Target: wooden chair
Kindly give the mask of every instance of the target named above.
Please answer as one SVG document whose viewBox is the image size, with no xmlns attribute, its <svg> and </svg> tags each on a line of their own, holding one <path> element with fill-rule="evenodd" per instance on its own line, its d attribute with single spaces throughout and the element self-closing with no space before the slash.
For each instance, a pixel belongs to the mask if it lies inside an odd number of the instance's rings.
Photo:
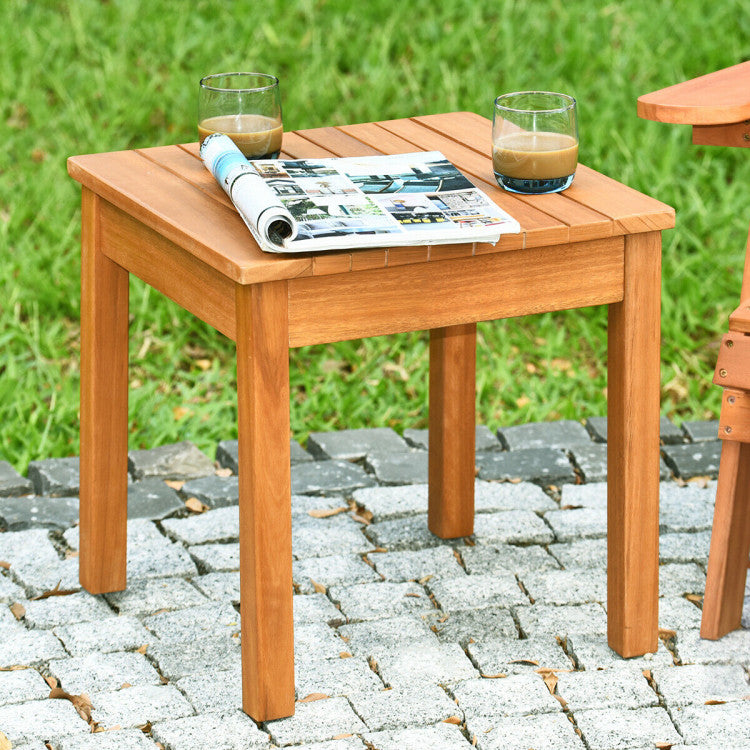
<svg viewBox="0 0 750 750">
<path fill-rule="evenodd" d="M 713 382 L 724 387 L 718 435 L 723 440 L 702 617 L 701 636 L 708 639 L 717 639 L 740 626 L 750 550 L 750 236 L 748 241 L 739 307 L 729 317 L 729 332 L 723 337 Z M 737 65 L 642 96 L 638 100 L 638 114 L 644 119 L 693 125 L 693 144 L 750 147 L 750 61 Z"/>
</svg>

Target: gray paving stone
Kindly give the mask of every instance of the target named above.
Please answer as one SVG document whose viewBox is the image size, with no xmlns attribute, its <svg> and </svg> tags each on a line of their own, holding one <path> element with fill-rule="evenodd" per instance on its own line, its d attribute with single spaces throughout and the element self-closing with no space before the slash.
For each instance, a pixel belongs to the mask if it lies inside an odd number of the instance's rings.
<svg viewBox="0 0 750 750">
<path fill-rule="evenodd" d="M 709 441 L 713 441 L 718 438 L 719 420 L 710 420 L 706 421 L 684 421 L 682 424 L 682 430 L 689 440 L 695 443 Z"/>
<path fill-rule="evenodd" d="M 200 571 L 207 572 L 239 571 L 239 543 L 209 543 L 189 547 L 188 551 Z"/>
<path fill-rule="evenodd" d="M 348 650 L 366 658 L 374 658 L 407 645 L 418 647 L 431 648 L 439 645 L 438 639 L 421 618 L 413 615 L 404 615 L 380 620 L 343 625 L 339 629 L 339 633 L 345 642 Z"/>
<path fill-rule="evenodd" d="M 137 652 L 126 652 L 104 653 L 94 652 L 83 656 L 49 661 L 49 673 L 58 678 L 63 689 L 72 694 L 108 692 L 120 689 L 125 685 L 160 684 L 160 676 L 143 655 Z"/>
<path fill-rule="evenodd" d="M 229 468 L 234 474 L 238 474 L 238 440 L 226 440 L 220 442 L 217 447 L 216 454 L 216 459 L 220 466 L 225 468 Z M 290 442 L 291 465 L 305 461 L 312 461 L 313 457 L 302 448 L 293 438 Z"/>
<path fill-rule="evenodd" d="M 59 750 L 155 750 L 157 746 L 139 729 L 125 729 L 86 735 L 78 735 L 60 740 Z"/>
<path fill-rule="evenodd" d="M 194 497 L 210 508 L 217 508 L 238 505 L 239 501 L 239 484 L 237 476 L 224 477 L 212 475 L 185 482 L 180 492 L 185 498 Z"/>
<path fill-rule="evenodd" d="M 537 604 L 532 607 L 518 607 L 515 611 L 522 629 L 525 634 L 530 637 L 539 634 L 548 634 L 563 637 L 576 633 L 599 634 L 607 634 L 607 624 L 606 613 L 600 604 L 590 603 L 589 604 L 569 605 L 558 606 Z"/>
<path fill-rule="evenodd" d="M 194 714 L 193 709 L 186 699 L 173 685 L 139 685 L 112 692 L 96 693 L 90 697 L 93 705 L 92 718 L 106 729 L 115 727 L 124 728 L 137 727 L 167 719 L 174 719 Z"/>
<path fill-rule="evenodd" d="M 400 614 L 431 612 L 434 608 L 432 602 L 422 587 L 412 582 L 396 583 L 379 582 L 353 586 L 334 586 L 328 591 L 332 601 L 340 606 L 342 611 L 350 621 L 358 621 L 380 619 Z"/>
<path fill-rule="evenodd" d="M 554 748 L 554 750 L 582 750 L 585 746 L 575 732 L 573 726 L 564 714 L 559 712 L 524 716 L 515 716 L 507 718 L 495 718 L 479 717 L 470 719 L 467 724 L 470 735 L 477 740 L 477 750 L 508 750 L 513 747 L 522 750 L 529 748 Z"/>
<path fill-rule="evenodd" d="M 27 630 L 19 626 L 16 630 L 5 629 L 0 640 L 0 668 L 7 668 L 12 666 L 21 665 L 27 666 L 66 656 L 65 652 L 60 642 L 52 633 L 42 630 Z"/>
<path fill-rule="evenodd" d="M 413 450 L 407 453 L 368 453 L 365 460 L 365 467 L 367 471 L 375 475 L 378 482 L 383 485 L 396 485 L 419 484 L 427 482 L 428 478 L 428 455 L 426 451 L 419 451 Z"/>
<path fill-rule="evenodd" d="M 607 446 L 602 444 L 594 443 L 580 444 L 570 446 L 571 457 L 575 465 L 580 471 L 583 477 L 586 482 L 599 482 L 606 481 L 607 477 Z"/>
<path fill-rule="evenodd" d="M 358 489 L 375 485 L 375 480 L 359 466 L 342 460 L 325 460 L 295 464 L 291 470 L 291 480 L 292 494 L 349 494 Z"/>
<path fill-rule="evenodd" d="M 650 707 L 632 710 L 611 708 L 603 710 L 576 711 L 575 718 L 584 738 L 590 747 L 624 750 L 645 745 L 652 746 L 658 743 L 667 743 L 678 744 L 682 739 L 675 729 L 666 711 L 662 708 Z"/>
<path fill-rule="evenodd" d="M 477 512 L 490 512 L 511 510 L 544 511 L 557 509 L 558 505 L 537 485 L 530 482 L 509 483 L 505 482 L 489 482 L 478 480 L 475 483 L 475 508 Z"/>
<path fill-rule="evenodd" d="M 661 443 L 666 444 L 683 443 L 685 438 L 683 431 L 671 422 L 668 417 L 662 415 L 660 418 L 660 439 Z M 595 442 L 607 442 L 607 417 L 591 417 L 586 420 L 586 427 Z"/>
<path fill-rule="evenodd" d="M 587 670 L 608 669 L 627 667 L 642 669 L 652 669 L 656 667 L 673 667 L 673 659 L 671 654 L 660 639 L 656 652 L 625 659 L 608 647 L 606 635 L 591 635 L 579 633 L 567 636 L 567 651 L 573 656 L 579 668 Z"/>
<path fill-rule="evenodd" d="M 573 668 L 573 664 L 555 638 L 550 635 L 539 635 L 524 639 L 501 638 L 482 640 L 468 645 L 468 650 L 471 657 L 478 666 L 482 675 L 492 676 L 502 674 L 528 674 L 542 668 L 558 670 L 569 670 Z"/>
<path fill-rule="evenodd" d="M 128 484 L 128 519 L 140 518 L 155 519 L 162 519 L 184 508 L 184 504 L 176 492 L 159 479 L 147 479 Z"/>
<path fill-rule="evenodd" d="M 710 530 L 692 533 L 668 533 L 660 535 L 659 550 L 661 563 L 685 563 L 692 562 L 703 564 L 707 563 L 710 543 Z"/>
<path fill-rule="evenodd" d="M 554 538 L 552 531 L 535 512 L 523 510 L 511 510 L 501 512 L 476 514 L 474 522 L 474 536 L 478 544 L 487 544 L 495 546 L 499 544 L 526 543 L 543 544 L 552 542 Z"/>
<path fill-rule="evenodd" d="M 295 682 L 297 698 L 300 700 L 315 693 L 333 696 L 349 695 L 351 701 L 351 694 L 365 693 L 371 695 L 383 688 L 383 683 L 371 669 L 364 658 L 352 656 L 348 658 L 330 659 L 308 659 L 298 662 L 295 666 Z M 357 711 L 358 715 L 367 721 L 362 712 Z"/>
<path fill-rule="evenodd" d="M 166 540 L 164 536 L 153 522 L 147 519 L 133 519 L 127 521 L 126 531 L 128 548 L 130 549 L 144 546 L 149 547 L 154 544 L 162 543 Z M 68 529 L 62 536 L 70 547 L 75 550 L 79 548 L 79 528 Z"/>
<path fill-rule="evenodd" d="M 380 654 L 376 660 L 379 675 L 388 686 L 405 688 L 421 683 L 436 683 L 442 685 L 459 682 L 477 677 L 477 672 L 459 645 L 455 643 L 440 644 L 436 646 L 417 646 L 410 642 L 406 645 Z"/>
<path fill-rule="evenodd" d="M 330 600 L 324 594 L 317 593 L 306 595 L 294 595 L 293 600 L 293 615 L 295 625 L 317 622 L 323 622 L 332 627 L 345 623 L 345 618 L 342 612 L 336 608 Z"/>
<path fill-rule="evenodd" d="M 70 701 L 47 699 L 0 707 L 0 726 L 13 747 L 38 740 L 55 742 L 70 735 L 90 732 L 90 727 L 78 714 Z"/>
<path fill-rule="evenodd" d="M 15 580 L 26 589 L 26 593 L 30 597 L 39 596 L 56 588 L 66 591 L 75 591 L 80 590 L 78 558 L 72 558 L 63 560 L 57 559 L 53 562 L 47 562 L 43 560 L 24 562 L 15 565 L 10 569 Z"/>
<path fill-rule="evenodd" d="M 0 497 L 0 523 L 9 531 L 18 531 L 26 529 L 43 527 L 49 529 L 64 530 L 72 526 L 78 521 L 79 513 L 78 497 L 51 497 L 29 496 L 27 497 Z"/>
<path fill-rule="evenodd" d="M 207 597 L 189 583 L 181 578 L 169 578 L 167 579 L 151 579 L 128 582 L 127 590 L 105 594 L 106 599 L 120 614 L 140 616 L 152 614 L 161 610 L 171 610 L 182 609 L 207 603 Z"/>
<path fill-rule="evenodd" d="M 494 719 L 515 715 L 529 715 L 561 711 L 561 705 L 551 694 L 540 676 L 536 674 L 521 674 L 499 679 L 476 679 L 465 681 L 451 689 L 458 702 L 458 706 L 466 713 L 467 725 L 472 718 L 483 717 Z"/>
<path fill-rule="evenodd" d="M 750 630 L 736 630 L 727 634 L 717 641 L 706 640 L 701 638 L 698 629 L 678 632 L 676 647 L 677 654 L 683 664 L 739 664 L 746 667 L 750 667 Z"/>
<path fill-rule="evenodd" d="M 315 593 L 315 583 L 322 585 L 327 588 L 333 586 L 347 586 L 363 583 L 370 583 L 382 580 L 376 571 L 365 562 L 358 555 L 331 555 L 323 557 L 307 558 L 303 560 L 293 561 L 293 580 L 301 593 Z"/>
<path fill-rule="evenodd" d="M 59 561 L 59 557 L 49 538 L 48 531 L 39 529 L 25 531 L 0 533 L 0 560 L 11 563 L 11 569 L 25 563 L 54 563 Z"/>
<path fill-rule="evenodd" d="M 296 746 L 294 750 L 365 750 L 365 746 L 362 740 L 354 736 L 350 736 L 343 739 L 332 740 L 319 743 L 305 744 L 300 746 Z"/>
<path fill-rule="evenodd" d="M 475 454 L 480 479 L 507 481 L 524 480 L 544 485 L 559 485 L 569 482 L 576 482 L 577 478 L 572 466 L 565 453 L 558 449 L 546 447 L 542 448 L 524 449 L 501 452 L 484 452 Z"/>
<path fill-rule="evenodd" d="M 154 739 L 173 750 L 192 750 L 206 746 L 206 742 L 209 737 L 211 750 L 246 750 L 246 748 L 270 748 L 269 736 L 258 728 L 250 718 L 240 710 L 227 713 L 203 715 L 159 722 L 154 725 L 151 733 Z"/>
<path fill-rule="evenodd" d="M 534 601 L 544 604 L 573 604 L 589 602 L 606 602 L 607 592 L 607 581 L 606 568 L 598 569 L 571 568 L 564 570 L 553 570 L 521 574 L 521 581 L 528 593 Z"/>
<path fill-rule="evenodd" d="M 607 519 L 606 508 L 575 508 L 565 510 L 551 511 L 545 514 L 545 520 L 552 527 L 556 540 L 561 542 L 577 540 L 583 538 L 594 538 L 606 536 L 607 526 Z"/>
<path fill-rule="evenodd" d="M 297 516 L 313 516 L 321 510 L 332 510 L 349 509 L 349 504 L 345 498 L 341 495 L 332 495 L 327 497 L 314 495 L 291 495 L 291 507 L 293 520 Z"/>
<path fill-rule="evenodd" d="M 708 476 L 714 478 L 718 477 L 719 462 L 721 450 L 721 440 L 715 440 L 689 444 L 663 446 L 663 452 L 666 463 L 679 477 L 686 479 L 697 476 Z"/>
<path fill-rule="evenodd" d="M 583 425 L 578 422 L 570 420 L 562 420 L 555 422 L 530 423 L 502 428 L 498 430 L 498 434 L 511 451 L 523 449 L 565 448 L 577 443 L 585 443 L 590 441 L 590 437 Z"/>
<path fill-rule="evenodd" d="M 685 599 L 678 597 L 664 597 L 659 600 L 659 627 L 680 631 L 697 628 L 700 628 L 701 618 L 701 610 L 696 606 Z"/>
<path fill-rule="evenodd" d="M 475 451 L 479 452 L 493 450 L 501 450 L 503 446 L 495 434 L 486 425 L 476 425 L 475 430 Z M 409 445 L 413 447 L 428 450 L 429 446 L 429 429 L 416 429 L 406 428 L 403 434 L 404 438 Z"/>
<path fill-rule="evenodd" d="M 422 549 L 447 543 L 446 541 L 431 533 L 427 526 L 427 514 L 421 514 L 411 517 L 384 521 L 370 525 L 366 528 L 366 533 L 375 546 L 392 551 L 398 551 L 408 549 Z"/>
<path fill-rule="evenodd" d="M 48 697 L 50 690 L 49 686 L 41 675 L 34 669 L 24 669 L 13 671 L 0 671 L 0 706 L 11 704 L 24 703 L 29 701 L 40 700 Z"/>
<path fill-rule="evenodd" d="M 562 672 L 558 674 L 557 692 L 566 702 L 568 708 L 576 714 L 578 710 L 611 708 L 624 709 L 633 709 L 659 705 L 658 696 L 651 688 L 640 670 L 632 667 L 611 670 L 576 672 Z"/>
<path fill-rule="evenodd" d="M 242 679 L 240 658 L 239 653 L 231 666 L 227 663 L 197 672 L 184 677 L 176 682 L 176 686 L 188 699 L 200 716 L 211 713 L 231 712 L 242 708 Z"/>
<path fill-rule="evenodd" d="M 606 481 L 597 481 L 584 484 L 574 485 L 569 484 L 562 487 L 561 492 L 561 509 L 566 510 L 581 507 L 585 508 L 606 509 L 607 505 L 607 485 Z"/>
<path fill-rule="evenodd" d="M 597 417 L 590 417 L 585 420 L 584 425 L 592 440 L 598 443 L 607 443 L 607 417 L 595 416 Z"/>
<path fill-rule="evenodd" d="M 172 480 L 191 479 L 214 474 L 215 470 L 213 462 L 194 445 L 188 441 L 184 441 L 146 450 L 131 450 L 128 454 L 128 469 L 135 480 L 150 478 L 167 479 Z"/>
<path fill-rule="evenodd" d="M 328 740 L 340 735 L 360 733 L 368 729 L 354 712 L 346 699 L 339 697 L 307 703 L 298 703 L 295 707 L 295 713 L 292 717 L 268 722 L 264 725 L 276 744 L 283 745 Z"/>
<path fill-rule="evenodd" d="M 11 603 L 17 601 L 25 596 L 23 589 L 11 580 L 10 577 L 0 573 L 0 603 Z"/>
<path fill-rule="evenodd" d="M 238 639 L 221 637 L 205 638 L 198 642 L 192 642 L 176 644 L 172 643 L 150 643 L 147 652 L 148 657 L 156 663 L 161 674 L 171 680 L 213 669 L 226 669 L 235 664 L 239 664 L 240 656 L 240 645 Z"/>
<path fill-rule="evenodd" d="M 152 615 L 143 619 L 143 625 L 150 631 L 163 643 L 177 643 L 202 639 L 208 637 L 237 637 L 240 631 L 240 615 L 230 604 L 208 603 L 200 606 Z"/>
<path fill-rule="evenodd" d="M 350 517 L 342 514 L 329 518 L 319 519 L 301 516 L 295 518 L 292 524 L 292 551 L 295 558 L 300 559 L 312 557 L 322 557 L 334 554 L 350 554 L 363 553 L 371 549 L 371 544 L 362 532 L 362 527 Z"/>
<path fill-rule="evenodd" d="M 710 489 L 697 487 L 693 485 L 681 487 L 674 483 L 663 482 L 660 486 L 660 533 L 691 532 L 706 530 L 710 530 L 712 526 L 715 491 Z"/>
<path fill-rule="evenodd" d="M 426 750 L 468 750 L 471 746 L 456 725 L 441 723 L 432 726 L 368 733 L 363 735 L 369 746 L 377 750 Z"/>
<path fill-rule="evenodd" d="M 0 496 L 17 496 L 31 494 L 33 490 L 32 482 L 18 473 L 9 462 L 0 459 Z"/>
<path fill-rule="evenodd" d="M 66 457 L 64 458 L 53 458 L 30 462 L 28 466 L 28 478 L 32 483 L 35 494 L 39 495 L 56 496 L 79 495 L 79 457 Z"/>
<path fill-rule="evenodd" d="M 416 581 L 421 581 L 429 577 L 438 578 L 465 577 L 466 573 L 459 563 L 452 550 L 447 545 L 419 550 L 407 550 L 383 553 L 372 553 L 368 556 L 378 573 L 384 576 L 386 580 L 393 582 Z"/>
<path fill-rule="evenodd" d="M 435 598 L 439 607 L 446 612 L 491 606 L 506 607 L 529 604 L 528 598 L 520 588 L 514 575 L 509 572 L 500 572 L 493 575 L 470 575 L 462 578 L 434 579 L 427 583 L 428 588 Z"/>
<path fill-rule="evenodd" d="M 238 604 L 240 600 L 240 586 L 239 571 L 235 572 L 219 572 L 211 573 L 195 577 L 192 581 L 199 591 L 207 597 L 213 600 L 224 601 L 228 601 L 234 604 Z"/>
<path fill-rule="evenodd" d="M 687 746 L 703 743 L 714 743 L 720 747 L 734 748 L 744 743 L 750 744 L 750 701 L 738 701 L 719 705 L 678 707 L 672 710 L 672 716 Z"/>
<path fill-rule="evenodd" d="M 295 660 L 299 661 L 315 659 L 340 659 L 342 653 L 350 653 L 349 647 L 339 636 L 335 630 L 323 623 L 312 623 L 296 626 L 294 633 L 294 642 Z"/>
<path fill-rule="evenodd" d="M 722 701 L 726 702 L 746 699 L 750 691 L 750 686 L 744 669 L 738 665 L 700 665 L 696 664 L 677 667 L 656 668 L 652 670 L 652 676 L 659 692 L 664 698 L 668 707 L 706 704 L 707 701 Z"/>
<path fill-rule="evenodd" d="M 363 720 L 369 729 L 373 731 L 401 729 L 440 722 L 453 717 L 463 719 L 463 714 L 457 706 L 442 689 L 435 685 L 420 685 L 419 687 L 363 692 L 350 694 L 348 698 L 358 716 Z"/>
<path fill-rule="evenodd" d="M 25 622 L 31 627 L 48 629 L 67 624 L 82 622 L 100 621 L 111 616 L 112 612 L 101 597 L 91 595 L 87 592 L 79 592 L 67 596 L 51 597 L 42 600 L 30 601 L 25 604 Z"/>
<path fill-rule="evenodd" d="M 596 538 L 594 539 L 584 539 L 561 543 L 551 544 L 547 548 L 550 554 L 565 568 L 591 568 L 606 570 L 607 564 L 607 538 Z"/>
<path fill-rule="evenodd" d="M 557 561 L 542 547 L 536 545 L 526 546 L 518 546 L 505 544 L 496 546 L 480 545 L 473 547 L 461 548 L 460 553 L 465 567 L 468 573 L 492 575 L 502 571 L 509 571 L 519 575 L 528 570 L 538 570 L 559 569 Z"/>
<path fill-rule="evenodd" d="M 660 566 L 659 571 L 659 590 L 660 596 L 681 597 L 686 594 L 700 594 L 704 593 L 706 575 L 700 567 L 694 563 L 668 563 Z"/>
<path fill-rule="evenodd" d="M 368 453 L 375 453 L 379 454 L 407 452 L 409 448 L 408 444 L 393 430 L 389 428 L 374 428 L 370 429 L 343 430 L 335 432 L 316 432 L 310 433 L 307 443 L 307 450 L 317 460 L 336 459 L 350 461 L 357 461 L 365 458 Z"/>
<path fill-rule="evenodd" d="M 495 605 L 478 609 L 457 610 L 449 613 L 435 613 L 425 618 L 442 643 L 457 642 L 464 648 L 471 642 L 505 637 L 512 638 L 517 638 L 518 634 L 515 622 L 509 610 Z"/>
<path fill-rule="evenodd" d="M 204 544 L 210 542 L 238 541 L 239 537 L 239 507 L 227 507 L 208 511 L 201 514 L 180 519 L 167 519 L 162 522 L 162 526 L 169 535 L 175 539 L 190 545 Z"/>
<path fill-rule="evenodd" d="M 93 652 L 106 653 L 116 651 L 134 650 L 146 644 L 155 643 L 155 636 L 147 631 L 136 618 L 128 615 L 119 615 L 101 619 L 95 622 L 84 622 L 71 624 L 55 628 L 53 632 L 63 643 L 66 649 L 71 655 L 78 656 Z"/>
</svg>

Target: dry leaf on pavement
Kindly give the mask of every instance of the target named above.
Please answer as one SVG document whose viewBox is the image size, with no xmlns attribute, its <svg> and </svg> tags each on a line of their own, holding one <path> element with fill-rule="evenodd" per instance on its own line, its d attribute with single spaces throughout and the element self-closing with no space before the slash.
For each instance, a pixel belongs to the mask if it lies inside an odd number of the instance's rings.
<svg viewBox="0 0 750 750">
<path fill-rule="evenodd" d="M 21 603 L 17 602 L 12 604 L 9 609 L 16 619 L 19 620 L 23 618 L 26 612 L 25 607 Z"/>
<path fill-rule="evenodd" d="M 0 731 L 0 750 L 11 750 L 12 746 L 6 735 Z"/>
<path fill-rule="evenodd" d="M 80 716 L 91 725 L 92 719 L 91 713 L 93 706 L 89 697 L 85 692 L 78 695 L 70 694 L 61 688 L 56 687 L 51 690 L 49 697 L 51 699 L 61 699 L 70 701 Z"/>
<path fill-rule="evenodd" d="M 319 693 L 311 693 L 297 702 L 303 703 L 312 702 L 316 701 L 330 698 L 329 694 Z"/>
<path fill-rule="evenodd" d="M 194 497 L 189 497 L 185 502 L 185 506 L 192 512 L 198 514 L 202 513 L 208 510 L 210 507 L 201 502 L 198 498 Z"/>
<path fill-rule="evenodd" d="M 349 510 L 349 506 L 344 506 L 331 509 L 315 509 L 308 511 L 308 515 L 315 518 L 325 518 L 340 514 Z"/>
</svg>

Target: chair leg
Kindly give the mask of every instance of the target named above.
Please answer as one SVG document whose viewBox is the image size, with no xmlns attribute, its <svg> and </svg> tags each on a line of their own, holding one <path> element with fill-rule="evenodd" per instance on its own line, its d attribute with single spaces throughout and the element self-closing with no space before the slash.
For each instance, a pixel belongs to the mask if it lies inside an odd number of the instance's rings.
<svg viewBox="0 0 750 750">
<path fill-rule="evenodd" d="M 700 637 L 715 640 L 740 626 L 750 549 L 750 444 L 723 440 L 716 498 Z"/>
</svg>

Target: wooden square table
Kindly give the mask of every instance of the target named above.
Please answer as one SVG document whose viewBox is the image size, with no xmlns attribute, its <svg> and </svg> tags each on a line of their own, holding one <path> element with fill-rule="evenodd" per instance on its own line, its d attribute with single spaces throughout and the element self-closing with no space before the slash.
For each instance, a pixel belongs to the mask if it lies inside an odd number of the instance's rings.
<svg viewBox="0 0 750 750">
<path fill-rule="evenodd" d="M 80 581 L 92 594 L 120 590 L 126 586 L 127 443 L 128 431 L 128 279 L 131 272 L 236 342 L 239 433 L 241 621 L 243 709 L 258 721 L 291 715 L 294 711 L 288 347 L 430 328 L 429 463 L 429 529 L 442 538 L 468 536 L 473 530 L 476 322 L 591 305 L 608 304 L 608 637 L 610 646 L 625 657 L 657 649 L 660 308 L 660 231 L 674 225 L 674 209 L 581 165 L 571 187 L 560 195 L 520 196 L 501 191 L 494 182 L 490 157 L 490 122 L 474 113 L 455 113 L 286 133 L 282 144 L 285 159 L 439 150 L 521 224 L 521 234 L 503 236 L 498 243 L 391 248 L 301 256 L 268 255 L 261 252 L 228 200 L 199 160 L 196 144 L 71 157 L 69 174 L 82 184 Z"/>
</svg>

